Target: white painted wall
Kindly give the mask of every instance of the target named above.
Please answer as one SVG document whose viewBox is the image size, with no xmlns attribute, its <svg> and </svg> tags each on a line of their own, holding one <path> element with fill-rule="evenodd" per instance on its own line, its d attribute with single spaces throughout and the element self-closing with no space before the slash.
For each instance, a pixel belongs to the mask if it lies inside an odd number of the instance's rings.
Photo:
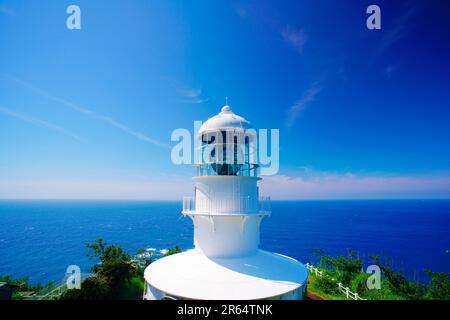
<svg viewBox="0 0 450 320">
<path fill-rule="evenodd" d="M 196 186 L 195 203 L 195 212 L 192 216 L 194 224 L 194 242 L 195 248 L 207 256 L 214 257 L 226 257 L 241 256 L 252 254 L 258 249 L 260 236 L 259 229 L 260 223 L 263 217 L 258 214 L 258 191 L 257 184 L 259 178 L 234 176 L 204 176 L 194 178 Z"/>
<path fill-rule="evenodd" d="M 207 256 L 212 257 L 238 257 L 253 254 L 258 249 L 260 237 L 259 228 L 263 216 L 258 215 L 244 216 L 205 216 L 193 215 L 194 225 L 194 242 L 195 248 Z"/>
<path fill-rule="evenodd" d="M 257 213 L 258 209 L 258 193 L 257 184 L 258 178 L 249 177 L 227 176 L 204 176 L 194 178 L 196 189 L 195 199 L 196 205 L 196 213 L 216 214 L 217 213 L 233 213 L 237 214 L 248 213 Z"/>
</svg>

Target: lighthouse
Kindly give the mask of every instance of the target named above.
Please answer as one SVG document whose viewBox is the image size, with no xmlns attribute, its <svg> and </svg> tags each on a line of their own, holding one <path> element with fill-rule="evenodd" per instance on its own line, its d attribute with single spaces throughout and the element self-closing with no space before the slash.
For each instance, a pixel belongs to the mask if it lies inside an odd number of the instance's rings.
<svg viewBox="0 0 450 320">
<path fill-rule="evenodd" d="M 162 258 L 149 265 L 144 272 L 145 284 L 144 300 L 159 300 L 198 299 L 205 300 L 238 300 L 271 299 L 298 300 L 305 298 L 308 272 L 305 266 L 293 258 L 277 253 L 269 252 L 259 248 L 261 222 L 271 214 L 270 197 L 260 197 L 258 183 L 261 180 L 257 158 L 257 136 L 255 131 L 247 120 L 233 112 L 227 103 L 219 113 L 203 123 L 196 136 L 196 175 L 193 179 L 195 185 L 193 197 L 183 197 L 182 214 L 192 220 L 194 227 L 194 249 Z"/>
</svg>

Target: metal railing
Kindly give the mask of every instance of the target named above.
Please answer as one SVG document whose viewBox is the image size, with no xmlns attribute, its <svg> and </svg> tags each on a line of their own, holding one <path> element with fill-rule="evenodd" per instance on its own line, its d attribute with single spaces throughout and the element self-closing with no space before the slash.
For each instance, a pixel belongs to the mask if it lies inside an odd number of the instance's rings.
<svg viewBox="0 0 450 320">
<path fill-rule="evenodd" d="M 199 214 L 226 214 L 249 213 L 258 213 L 271 214 L 271 201 L 270 197 L 262 197 L 258 200 L 248 196 L 244 196 L 237 199 L 230 197 L 215 197 L 215 201 L 206 200 L 196 204 L 195 197 L 183 197 L 183 201 L 182 214 L 188 214 L 196 213 Z"/>
<path fill-rule="evenodd" d="M 197 171 L 197 176 L 237 176 L 254 177 L 258 177 L 259 173 L 259 165 L 251 163 L 236 164 L 218 163 L 203 163 L 196 165 Z"/>
<path fill-rule="evenodd" d="M 193 197 L 183 197 L 183 202 L 182 213 L 186 214 L 187 213 L 191 213 L 195 212 L 195 198 Z"/>
<path fill-rule="evenodd" d="M 266 197 L 260 197 L 259 201 L 258 202 L 258 211 L 260 212 L 267 213 L 271 213 L 271 198 L 268 196 L 264 196 Z"/>
</svg>

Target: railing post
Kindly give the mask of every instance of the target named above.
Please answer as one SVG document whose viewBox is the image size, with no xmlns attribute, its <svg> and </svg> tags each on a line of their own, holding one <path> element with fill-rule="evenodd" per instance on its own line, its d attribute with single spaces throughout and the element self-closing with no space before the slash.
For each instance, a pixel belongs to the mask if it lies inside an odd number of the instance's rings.
<svg viewBox="0 0 450 320">
<path fill-rule="evenodd" d="M 358 294 L 359 293 L 355 293 L 354 295 L 355 299 L 353 300 L 358 300 L 359 299 Z"/>
<path fill-rule="evenodd" d="M 345 293 L 348 300 L 349 297 L 349 289 L 347 286 L 345 289 Z"/>
</svg>

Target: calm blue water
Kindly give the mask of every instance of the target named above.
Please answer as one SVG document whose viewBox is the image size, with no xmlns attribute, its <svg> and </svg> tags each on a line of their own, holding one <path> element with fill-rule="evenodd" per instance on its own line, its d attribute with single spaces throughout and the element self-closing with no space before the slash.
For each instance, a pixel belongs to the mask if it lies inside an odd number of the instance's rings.
<svg viewBox="0 0 450 320">
<path fill-rule="evenodd" d="M 193 228 L 190 219 L 180 217 L 181 202 L 125 202 L 21 201 L 2 201 L 0 205 L 0 275 L 29 276 L 32 282 L 58 281 L 63 277 L 67 266 L 71 264 L 78 264 L 85 273 L 93 263 L 87 259 L 85 244 L 102 236 L 107 242 L 121 245 L 132 254 L 143 247 L 167 248 L 178 244 L 185 248 L 191 248 Z M 303 262 L 312 261 L 314 248 L 319 248 L 332 255 L 345 253 L 346 248 L 354 248 L 362 258 L 373 254 L 385 254 L 400 269 L 411 277 L 420 275 L 419 281 L 426 277 L 418 271 L 428 268 L 437 271 L 450 271 L 450 254 L 445 252 L 450 249 L 450 201 L 279 201 L 272 202 L 272 216 L 263 221 L 261 229 L 261 248 L 289 255 Z"/>
</svg>

